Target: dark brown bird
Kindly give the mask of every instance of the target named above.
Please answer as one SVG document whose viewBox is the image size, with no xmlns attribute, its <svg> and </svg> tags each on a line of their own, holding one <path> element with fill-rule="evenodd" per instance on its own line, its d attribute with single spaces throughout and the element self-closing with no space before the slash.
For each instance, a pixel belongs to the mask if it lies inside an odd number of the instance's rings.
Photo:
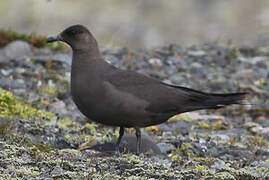
<svg viewBox="0 0 269 180">
<path fill-rule="evenodd" d="M 105 61 L 99 51 L 97 42 L 87 28 L 81 25 L 75 25 L 66 29 L 57 36 L 48 38 L 46 42 L 62 41 L 70 45 L 73 51 L 71 75 L 71 93 L 74 101 L 80 111 L 90 119 L 102 124 L 112 126 L 120 126 L 119 137 L 116 144 L 118 148 L 124 133 L 124 128 L 135 128 L 137 140 L 136 144 L 137 154 L 140 152 L 141 136 L 140 128 L 160 124 L 166 121 L 171 117 L 177 114 L 190 111 L 205 109 L 214 109 L 222 107 L 226 105 L 235 104 L 240 104 L 245 97 L 245 93 L 217 94 L 206 93 L 183 87 L 167 84 L 160 81 L 132 71 L 121 70 L 111 65 Z"/>
</svg>

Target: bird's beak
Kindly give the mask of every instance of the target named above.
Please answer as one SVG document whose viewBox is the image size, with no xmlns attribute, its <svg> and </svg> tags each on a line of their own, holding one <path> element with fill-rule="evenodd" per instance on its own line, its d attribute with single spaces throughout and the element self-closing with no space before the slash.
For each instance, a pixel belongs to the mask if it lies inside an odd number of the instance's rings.
<svg viewBox="0 0 269 180">
<path fill-rule="evenodd" d="M 57 41 L 63 41 L 63 37 L 62 39 L 61 35 L 57 35 L 57 36 L 50 37 L 47 39 L 47 43 L 49 43 Z"/>
</svg>

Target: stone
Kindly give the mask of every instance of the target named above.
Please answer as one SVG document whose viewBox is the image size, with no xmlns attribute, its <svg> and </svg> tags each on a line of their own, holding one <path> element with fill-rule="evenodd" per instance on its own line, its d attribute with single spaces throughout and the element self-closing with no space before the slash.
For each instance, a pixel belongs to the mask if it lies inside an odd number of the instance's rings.
<svg viewBox="0 0 269 180">
<path fill-rule="evenodd" d="M 4 56 L 8 59 L 22 59 L 26 57 L 31 57 L 32 55 L 32 51 L 31 47 L 27 42 L 19 40 L 17 40 L 8 44 L 3 50 Z"/>
<path fill-rule="evenodd" d="M 24 89 L 26 87 L 25 84 L 11 79 L 4 78 L 0 78 L 0 87 L 4 89 Z"/>
<path fill-rule="evenodd" d="M 147 61 L 153 66 L 156 67 L 161 67 L 163 64 L 161 60 L 157 58 L 152 58 Z"/>
<path fill-rule="evenodd" d="M 224 134 L 212 134 L 211 137 L 213 141 L 215 141 L 216 144 L 228 144 L 230 141 L 230 137 L 228 135 Z"/>
<path fill-rule="evenodd" d="M 63 175 L 64 171 L 61 167 L 57 167 L 57 165 L 52 171 L 51 173 L 50 173 L 52 177 L 59 177 Z"/>
<path fill-rule="evenodd" d="M 175 73 L 177 74 L 173 74 L 169 79 L 173 84 L 182 84 L 180 83 L 184 82 L 184 78 L 182 77 L 180 73 Z"/>
<path fill-rule="evenodd" d="M 49 111 L 56 113 L 65 114 L 67 113 L 66 108 L 64 107 L 66 107 L 64 102 L 62 101 L 57 101 L 49 105 Z"/>
<path fill-rule="evenodd" d="M 165 154 L 170 151 L 171 153 L 171 151 L 176 149 L 172 144 L 168 143 L 160 142 L 162 143 L 158 143 L 157 145 L 162 153 Z"/>
<path fill-rule="evenodd" d="M 197 51 L 189 51 L 188 54 L 195 57 L 200 57 L 205 55 L 206 54 L 205 51 L 199 50 Z"/>
<path fill-rule="evenodd" d="M 155 154 L 163 154 L 159 147 L 156 144 L 152 138 L 144 134 L 141 137 L 141 151 L 142 153 L 151 152 Z M 120 152 L 128 152 L 135 153 L 136 151 L 136 136 L 133 134 L 125 134 L 122 138 L 122 140 L 120 146 Z M 115 145 L 116 143 L 116 139 L 109 142 L 107 142 L 103 144 L 100 144 L 98 143 L 88 148 L 90 149 L 102 152 L 111 152 L 115 151 L 116 147 Z"/>
</svg>

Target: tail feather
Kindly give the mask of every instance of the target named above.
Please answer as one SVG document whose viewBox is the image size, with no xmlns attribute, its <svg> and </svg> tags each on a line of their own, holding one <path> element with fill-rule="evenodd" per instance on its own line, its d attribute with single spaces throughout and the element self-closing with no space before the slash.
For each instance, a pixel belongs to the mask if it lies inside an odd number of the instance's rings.
<svg viewBox="0 0 269 180">
<path fill-rule="evenodd" d="M 208 94 L 208 98 L 204 101 L 204 105 L 207 106 L 214 108 L 219 108 L 228 105 L 237 104 L 241 105 L 244 104 L 243 101 L 246 97 L 247 93 L 243 92 L 239 92 L 239 93 L 220 94 Z"/>
<path fill-rule="evenodd" d="M 243 102 L 246 97 L 247 93 L 245 92 L 231 93 L 223 94 L 219 94 L 207 93 L 199 91 L 184 87 L 176 86 L 172 86 L 179 89 L 183 91 L 188 94 L 189 98 L 190 98 L 191 102 L 190 110 L 209 109 L 217 109 L 227 105 L 237 104 L 242 105 L 244 104 L 245 105 Z"/>
<path fill-rule="evenodd" d="M 184 112 L 196 110 L 207 109 L 217 109 L 227 105 L 237 104 L 241 105 L 245 105 L 247 104 L 243 102 L 245 98 L 248 93 L 244 92 L 232 93 L 223 94 L 219 94 L 207 93 L 199 91 L 184 87 L 172 85 L 168 85 L 168 86 L 176 88 L 181 91 L 182 94 L 186 94 L 187 95 L 189 99 L 189 103 L 187 103 L 185 107 Z"/>
</svg>

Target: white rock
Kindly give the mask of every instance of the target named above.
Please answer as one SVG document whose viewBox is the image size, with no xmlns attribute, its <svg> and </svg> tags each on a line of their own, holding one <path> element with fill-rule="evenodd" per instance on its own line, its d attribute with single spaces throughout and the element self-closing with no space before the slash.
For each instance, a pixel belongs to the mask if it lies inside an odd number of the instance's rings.
<svg viewBox="0 0 269 180">
<path fill-rule="evenodd" d="M 151 65 L 161 67 L 163 64 L 161 60 L 157 58 L 152 58 L 148 60 Z"/>
<path fill-rule="evenodd" d="M 199 57 L 204 56 L 206 53 L 204 51 L 200 50 L 198 51 L 189 51 L 188 54 L 192 56 Z"/>
<path fill-rule="evenodd" d="M 27 42 L 19 40 L 9 43 L 3 50 L 4 56 L 8 59 L 21 59 L 23 58 L 32 56 L 32 52 L 31 47 Z"/>
</svg>

